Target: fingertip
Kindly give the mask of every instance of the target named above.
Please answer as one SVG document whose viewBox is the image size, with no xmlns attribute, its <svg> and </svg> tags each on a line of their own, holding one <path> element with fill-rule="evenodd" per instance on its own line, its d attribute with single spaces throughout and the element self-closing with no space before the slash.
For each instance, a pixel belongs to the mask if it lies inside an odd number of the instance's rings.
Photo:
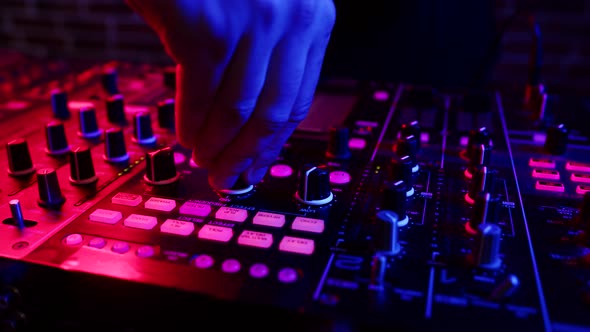
<svg viewBox="0 0 590 332">
<path fill-rule="evenodd" d="M 269 168 L 268 166 L 265 166 L 249 171 L 246 176 L 247 180 L 248 183 L 254 185 L 258 183 L 263 179 L 267 172 Z"/>
<path fill-rule="evenodd" d="M 215 190 L 217 191 L 230 189 L 234 189 L 239 177 L 238 175 L 223 176 L 214 174 L 210 172 L 208 176 L 209 185 Z"/>
</svg>

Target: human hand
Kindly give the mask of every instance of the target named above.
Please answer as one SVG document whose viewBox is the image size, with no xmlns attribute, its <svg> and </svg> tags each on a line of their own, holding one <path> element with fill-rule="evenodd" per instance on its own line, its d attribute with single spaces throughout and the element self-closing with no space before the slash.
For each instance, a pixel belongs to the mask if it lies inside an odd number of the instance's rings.
<svg viewBox="0 0 590 332">
<path fill-rule="evenodd" d="M 335 20 L 335 9 L 332 0 L 181 0 L 173 1 L 151 0 L 127 0 L 128 4 L 157 32 L 167 52 L 177 64 L 176 124 L 178 139 L 181 145 L 192 149 L 194 162 L 208 169 L 210 185 L 216 189 L 230 189 L 240 177 L 248 184 L 256 184 L 262 179 L 271 163 L 275 161 L 283 145 L 306 115 L 312 103 L 326 49 Z"/>
</svg>

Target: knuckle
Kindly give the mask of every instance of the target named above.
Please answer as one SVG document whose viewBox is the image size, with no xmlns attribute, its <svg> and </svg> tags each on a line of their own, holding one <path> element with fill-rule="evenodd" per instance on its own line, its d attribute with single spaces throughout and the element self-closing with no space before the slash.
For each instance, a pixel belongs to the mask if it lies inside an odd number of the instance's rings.
<svg viewBox="0 0 590 332">
<path fill-rule="evenodd" d="M 228 126 L 232 126 L 244 124 L 250 117 L 255 107 L 257 102 L 256 98 L 251 98 L 247 99 L 242 99 L 230 102 L 226 101 L 222 106 L 223 110 L 222 111 L 226 113 L 224 119 Z"/>
<path fill-rule="evenodd" d="M 319 27 L 322 32 L 327 32 L 331 31 L 335 23 L 336 13 L 335 7 L 332 0 L 302 0 L 298 2 L 295 14 L 295 18 L 299 25 L 304 29 L 310 29 Z"/>
<path fill-rule="evenodd" d="M 298 124 L 303 121 L 306 117 L 313 102 L 313 100 L 309 100 L 302 102 L 295 105 L 292 111 L 288 120 L 288 122 L 294 124 Z"/>
<path fill-rule="evenodd" d="M 280 2 L 283 0 L 256 0 L 256 11 L 257 11 L 256 15 L 260 17 L 265 25 L 270 25 L 277 20 L 277 19 L 281 14 L 282 9 L 285 5 Z"/>
</svg>

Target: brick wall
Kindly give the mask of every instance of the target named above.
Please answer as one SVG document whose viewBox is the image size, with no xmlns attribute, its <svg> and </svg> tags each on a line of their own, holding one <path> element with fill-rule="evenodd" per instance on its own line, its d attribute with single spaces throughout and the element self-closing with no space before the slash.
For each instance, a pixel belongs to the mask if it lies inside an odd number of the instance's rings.
<svg viewBox="0 0 590 332">
<path fill-rule="evenodd" d="M 118 59 L 169 63 L 169 59 L 164 52 L 155 34 L 125 4 L 123 0 L 0 0 L 0 46 L 24 51 L 35 56 L 66 57 L 97 59 Z M 541 29 L 544 52 L 543 78 L 549 90 L 555 92 L 590 95 L 590 8 L 590 0 L 567 0 L 563 1 L 547 0 L 494 0 L 496 4 L 496 18 L 499 27 L 516 10 L 516 6 L 530 1 L 535 11 L 537 21 Z M 496 87 L 521 89 L 526 79 L 528 56 L 531 40 L 526 18 L 522 16 L 516 18 L 506 31 L 500 45 L 502 50 L 492 78 Z"/>
</svg>

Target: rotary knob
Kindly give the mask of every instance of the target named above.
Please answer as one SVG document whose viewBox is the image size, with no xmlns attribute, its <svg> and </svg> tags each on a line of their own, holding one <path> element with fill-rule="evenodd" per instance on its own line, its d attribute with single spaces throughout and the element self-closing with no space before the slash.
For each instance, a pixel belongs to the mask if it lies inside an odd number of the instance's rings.
<svg viewBox="0 0 590 332">
<path fill-rule="evenodd" d="M 481 145 L 492 146 L 492 142 L 490 133 L 486 127 L 481 127 L 479 128 L 470 130 L 468 136 L 468 140 L 466 148 L 466 157 L 471 161 L 473 150 L 477 148 Z"/>
<path fill-rule="evenodd" d="M 400 137 L 404 137 L 413 136 L 416 138 L 417 150 L 420 150 L 421 146 L 420 147 L 421 128 L 418 121 L 414 120 L 416 121 L 410 121 L 412 122 L 402 124 L 402 125 L 400 129 Z"/>
<path fill-rule="evenodd" d="M 53 113 L 55 117 L 61 120 L 65 120 L 70 118 L 70 110 L 68 104 L 68 98 L 67 94 L 64 90 L 60 89 L 55 89 L 51 91 L 51 104 Z"/>
<path fill-rule="evenodd" d="M 118 73 L 115 67 L 108 67 L 103 70 L 101 78 L 101 83 L 104 91 L 109 95 L 114 95 L 119 93 L 118 84 Z"/>
<path fill-rule="evenodd" d="M 500 201 L 499 197 L 493 195 L 488 192 L 479 192 L 475 200 L 473 211 L 472 210 L 473 214 L 469 221 L 465 225 L 466 231 L 471 234 L 476 234 L 479 226 L 485 223 L 492 224 L 496 224 L 498 220 L 499 206 L 500 208 Z"/>
<path fill-rule="evenodd" d="M 124 133 L 121 128 L 109 128 L 105 133 L 105 148 L 103 157 L 107 162 L 114 163 L 118 163 L 127 162 L 129 159 L 129 155 L 126 148 Z"/>
<path fill-rule="evenodd" d="M 95 173 L 92 157 L 91 151 L 88 146 L 81 146 L 79 147 L 74 147 L 70 152 L 70 177 L 69 179 L 72 184 L 78 185 L 82 185 L 89 184 L 97 182 L 98 179 Z"/>
<path fill-rule="evenodd" d="M 331 190 L 329 171 L 322 165 L 318 166 L 311 164 L 307 164 L 299 171 L 299 176 L 298 189 L 295 196 L 300 202 L 311 205 L 322 205 L 331 202 L 333 198 L 333 194 Z"/>
<path fill-rule="evenodd" d="M 544 149 L 549 153 L 553 155 L 563 155 L 567 149 L 569 129 L 563 124 L 559 124 L 551 126 L 547 129 L 546 138 L 544 145 Z"/>
<path fill-rule="evenodd" d="M 327 158 L 340 159 L 347 159 L 351 157 L 351 152 L 349 146 L 349 142 L 350 132 L 349 128 L 345 127 L 331 127 L 329 131 L 329 138 L 328 147 L 326 153 Z"/>
<path fill-rule="evenodd" d="M 37 177 L 38 191 L 39 195 L 38 204 L 42 207 L 50 209 L 57 209 L 61 207 L 65 202 L 65 198 L 61 191 L 61 190 L 57 174 L 55 169 L 51 168 L 44 168 L 37 171 Z"/>
<path fill-rule="evenodd" d="M 152 126 L 151 115 L 149 112 L 141 112 L 134 114 L 133 129 L 134 129 L 133 136 L 133 141 L 141 145 L 153 145 L 156 141 L 156 137 L 153 132 Z"/>
<path fill-rule="evenodd" d="M 157 107 L 158 119 L 158 123 L 159 127 L 163 129 L 167 129 L 171 131 L 175 131 L 175 99 L 169 98 L 162 101 L 158 102 Z"/>
<path fill-rule="evenodd" d="M 179 174 L 176 169 L 174 159 L 174 154 L 171 147 L 167 147 L 154 151 L 150 152 L 146 154 L 146 172 L 143 179 L 149 184 L 154 185 L 164 185 L 173 183 L 177 181 L 179 177 Z"/>
<path fill-rule="evenodd" d="M 65 131 L 64 124 L 59 121 L 52 121 L 46 125 L 45 129 L 46 139 L 46 151 L 49 155 L 56 156 L 60 156 L 65 154 L 70 151 L 70 147 L 68 143 Z"/>
<path fill-rule="evenodd" d="M 98 126 L 98 122 L 95 108 L 91 107 L 84 107 L 79 110 L 78 115 L 79 128 L 78 135 L 81 137 L 88 139 L 94 139 L 98 138 L 102 134 L 102 130 Z"/>
<path fill-rule="evenodd" d="M 409 156 L 412 162 L 412 172 L 418 172 L 419 168 L 417 161 L 418 142 L 416 137 L 413 135 L 408 135 L 410 136 L 401 137 L 398 139 L 394 147 L 394 151 L 397 156 L 401 157 L 405 156 Z"/>
<path fill-rule="evenodd" d="M 389 255 L 396 255 L 400 250 L 400 246 L 398 237 L 399 217 L 394 211 L 388 210 L 380 210 L 376 215 L 376 233 L 374 236 L 375 240 L 374 245 L 375 249 L 378 254 Z"/>
<path fill-rule="evenodd" d="M 6 148 L 8 157 L 8 174 L 15 177 L 26 176 L 34 173 L 35 169 L 33 164 L 28 146 L 27 141 L 21 138 L 10 141 L 6 144 Z"/>
<path fill-rule="evenodd" d="M 122 94 L 114 94 L 116 95 L 109 96 L 106 101 L 107 117 L 108 121 L 113 124 L 120 125 L 127 125 L 127 120 L 125 114 L 125 105 L 124 98 Z"/>
<path fill-rule="evenodd" d="M 496 269 L 500 267 L 502 262 L 500 258 L 500 248 L 501 234 L 502 232 L 500 226 L 493 224 L 483 223 L 478 228 L 478 237 L 477 246 L 475 252 L 475 259 L 477 266 L 487 269 Z"/>
<path fill-rule="evenodd" d="M 411 158 L 408 156 L 396 157 L 392 158 L 390 174 L 391 180 L 397 181 L 401 180 L 405 182 L 406 188 L 406 196 L 411 196 L 414 194 L 414 190 L 413 186 L 414 182 L 413 175 L 413 168 Z"/>
<path fill-rule="evenodd" d="M 386 182 L 383 187 L 382 192 L 382 210 L 387 210 L 395 212 L 398 218 L 398 226 L 404 226 L 408 224 L 409 218 L 406 213 L 407 207 L 406 184 L 400 180 L 401 181 L 390 182 Z"/>
</svg>

